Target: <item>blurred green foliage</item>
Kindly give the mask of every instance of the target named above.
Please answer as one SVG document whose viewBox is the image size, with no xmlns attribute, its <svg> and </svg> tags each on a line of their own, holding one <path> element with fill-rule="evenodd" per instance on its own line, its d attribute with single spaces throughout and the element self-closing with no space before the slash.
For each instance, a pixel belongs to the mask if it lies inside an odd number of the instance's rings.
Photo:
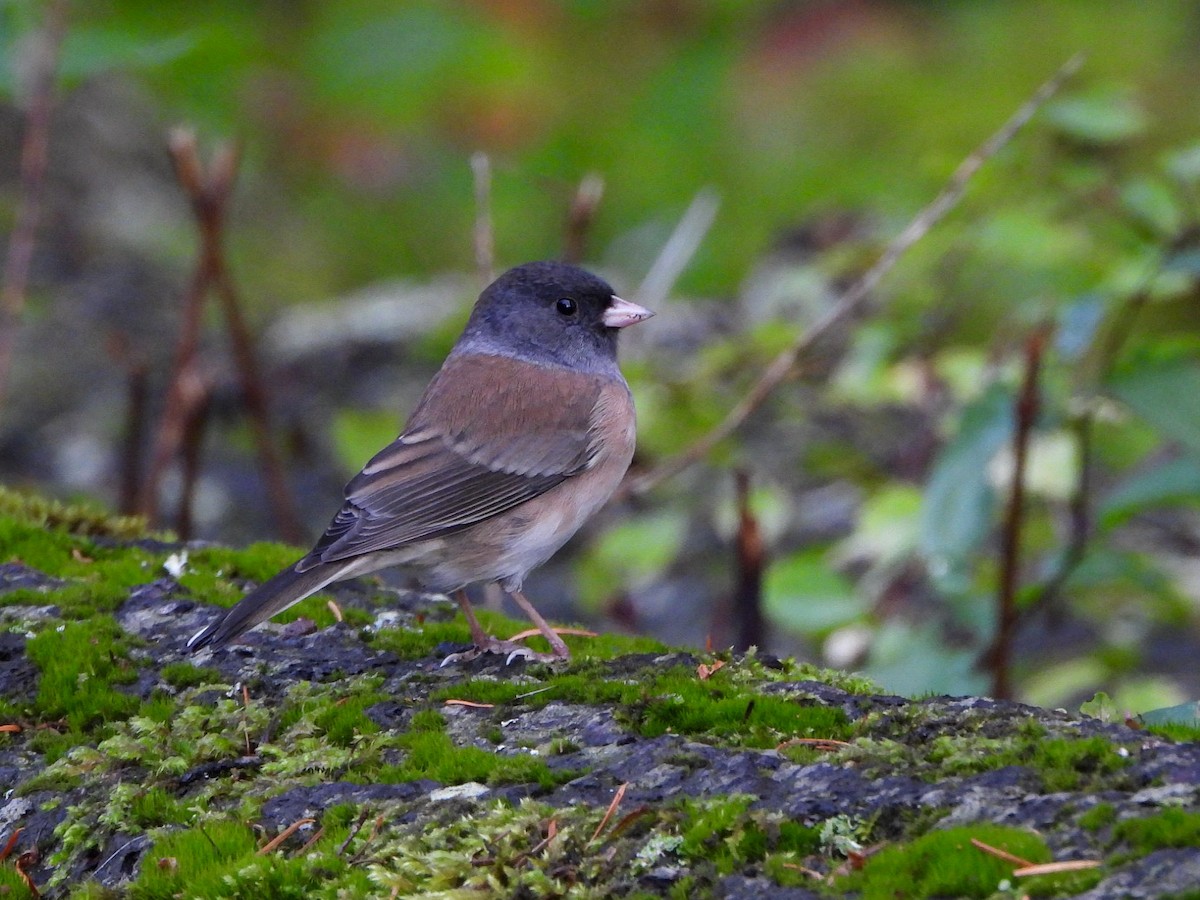
<svg viewBox="0 0 1200 900">
<path fill-rule="evenodd" d="M 138 84 L 164 122 L 194 122 L 205 136 L 238 135 L 247 151 L 231 243 L 239 279 L 261 312 L 285 302 L 326 297 L 375 278 L 471 267 L 471 152 L 487 150 L 496 166 L 492 202 L 500 264 L 560 254 L 567 206 L 581 176 L 596 170 L 607 180 L 588 254 L 626 291 L 638 284 L 690 197 L 709 185 L 723 198 L 717 222 L 677 288 L 684 295 L 740 299 L 731 328 L 701 335 L 685 360 L 642 358 L 628 367 L 642 417 L 641 451 L 649 462 L 687 446 L 738 400 L 761 369 L 943 184 L 951 170 L 1070 55 L 1087 53 L 1085 70 L 975 178 L 963 203 L 906 255 L 884 284 L 873 311 L 810 376 L 774 397 L 760 416 L 782 426 L 823 418 L 853 424 L 896 409 L 920 421 L 910 443 L 929 438 L 925 459 L 900 466 L 904 441 L 848 427 L 852 436 L 797 445 L 772 478 L 851 484 L 862 500 L 850 535 L 798 545 L 783 527 L 773 534 L 765 604 L 773 623 L 818 647 L 853 628 L 868 636 L 863 666 L 895 689 L 966 692 L 987 687 L 976 662 L 994 635 L 998 532 L 1010 485 L 1014 410 L 1027 336 L 1050 323 L 1029 456 L 1018 605 L 1065 605 L 1094 641 L 1020 666 L 1026 695 L 1051 704 L 1103 684 L 1114 696 L 1159 705 L 1183 701 L 1179 684 L 1137 673 L 1153 657 L 1156 628 L 1196 628 L 1200 598 L 1195 578 L 1144 529 L 1146 514 L 1200 502 L 1200 128 L 1200 95 L 1193 89 L 1200 13 L 1186 1 L 783 3 L 754 0 L 436 2 L 432 0 L 170 4 L 147 0 L 75 3 L 62 68 L 68 85 L 118 72 Z M 684 548 L 690 498 L 668 485 L 660 508 L 600 537 L 579 566 L 581 591 L 590 602 L 663 571 Z M 364 459 L 395 423 L 394 412 L 349 411 L 333 425 L 345 458 Z M 747 282 L 768 260 L 805 315 L 750 308 Z M 855 224 L 842 239 L 789 253 L 777 239 L 800 226 L 844 215 Z M 0 16 L 0 50 L 15 60 L 39 7 L 9 3 Z M 711 463 L 769 468 L 736 439 L 719 448 Z M 191 245 L 188 221 L 153 250 L 165 256 Z M 802 498 L 771 501 L 771 515 L 789 516 Z M 1172 531 L 1186 545 L 1189 518 Z"/>
<path fill-rule="evenodd" d="M 555 255 L 567 200 L 584 171 L 599 170 L 608 183 L 596 236 L 597 255 L 637 277 L 653 251 L 639 236 L 662 235 L 699 187 L 713 184 L 725 200 L 710 240 L 685 279 L 686 288 L 711 293 L 735 287 L 778 230 L 818 209 L 863 208 L 896 222 L 929 197 L 949 169 L 1070 54 L 1090 52 L 1085 87 L 1047 113 L 1062 134 L 1082 145 L 1120 146 L 1123 164 L 1189 136 L 1198 99 L 1184 87 L 1191 50 L 1180 42 L 1196 12 L 1187 2 L 1008 3 L 998 4 L 687 2 L 468 2 L 349 0 L 338 2 L 164 4 L 155 0 L 102 0 L 73 5 L 63 68 L 73 79 L 115 70 L 130 72 L 153 94 L 164 122 L 189 121 L 209 135 L 237 135 L 247 142 L 246 195 L 234 243 L 255 264 L 244 271 L 266 297 L 322 297 L 380 274 L 468 266 L 472 209 L 468 155 L 483 148 L 497 160 L 494 203 L 499 259 L 508 262 Z M 978 186 L 962 218 L 988 229 L 1030 229 L 1071 198 L 1043 191 L 1060 174 L 1046 161 L 1043 141 L 1015 146 Z M 1025 280 L 1038 271 L 1029 253 L 1040 251 L 1056 279 L 1073 276 L 1056 243 L 1085 255 L 1094 236 L 1050 228 L 1059 241 L 1024 248 L 1012 276 Z M 7 4 L 9 50 L 39 4 Z M 945 259 L 944 247 L 930 246 L 924 265 Z M 1127 143 L 1153 131 L 1149 147 Z"/>
</svg>

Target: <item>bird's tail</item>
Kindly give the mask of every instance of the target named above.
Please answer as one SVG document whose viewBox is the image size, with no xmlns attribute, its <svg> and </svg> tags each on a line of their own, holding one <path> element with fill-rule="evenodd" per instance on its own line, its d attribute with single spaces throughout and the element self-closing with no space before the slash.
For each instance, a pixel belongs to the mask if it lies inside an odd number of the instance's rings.
<svg viewBox="0 0 1200 900">
<path fill-rule="evenodd" d="M 345 563 L 320 564 L 298 572 L 302 561 L 282 571 L 249 593 L 223 616 L 205 627 L 193 636 L 185 646 L 193 652 L 206 647 L 218 648 L 280 612 L 343 577 L 347 567 Z"/>
</svg>

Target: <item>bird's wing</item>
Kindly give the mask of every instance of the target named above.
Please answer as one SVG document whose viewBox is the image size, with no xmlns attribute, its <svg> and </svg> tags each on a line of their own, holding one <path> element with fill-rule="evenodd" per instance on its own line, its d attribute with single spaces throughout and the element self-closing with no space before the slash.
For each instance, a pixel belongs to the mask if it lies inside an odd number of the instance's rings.
<svg viewBox="0 0 1200 900">
<path fill-rule="evenodd" d="M 589 466 L 597 451 L 593 419 L 606 382 L 564 369 L 546 370 L 502 356 L 452 355 L 430 385 L 401 436 L 375 456 L 347 486 L 345 504 L 302 564 L 306 568 L 448 534 L 527 502 Z"/>
</svg>

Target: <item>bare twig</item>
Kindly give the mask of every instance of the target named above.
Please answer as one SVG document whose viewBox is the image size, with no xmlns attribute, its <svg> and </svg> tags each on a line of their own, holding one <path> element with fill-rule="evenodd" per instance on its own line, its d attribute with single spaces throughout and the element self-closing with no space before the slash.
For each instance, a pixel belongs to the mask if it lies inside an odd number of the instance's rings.
<svg viewBox="0 0 1200 900">
<path fill-rule="evenodd" d="M 192 538 L 194 494 L 199 475 L 203 438 L 207 426 L 212 403 L 212 385 L 206 381 L 202 387 L 202 392 L 189 412 L 185 422 L 182 443 L 182 471 L 179 503 L 176 517 L 175 530 L 180 541 L 188 541 Z"/>
<path fill-rule="evenodd" d="M 29 895 L 35 900 L 42 896 L 29 870 L 37 864 L 39 857 L 38 851 L 34 848 L 19 855 L 14 863 L 14 869 L 24 884 Z"/>
<path fill-rule="evenodd" d="M 350 831 L 343 844 L 339 848 L 337 856 L 343 856 L 354 839 L 359 833 L 372 813 L 369 806 L 364 806 L 361 810 L 357 821 L 355 825 Z"/>
<path fill-rule="evenodd" d="M 563 257 L 564 261 L 571 263 L 578 263 L 584 259 L 587 240 L 594 222 L 597 208 L 603 195 L 604 185 L 603 177 L 598 173 L 588 173 L 581 181 L 571 203 L 566 224 Z"/>
<path fill-rule="evenodd" d="M 750 481 L 748 473 L 739 470 L 736 474 L 736 484 L 739 524 L 735 542 L 736 580 L 733 597 L 733 612 L 736 631 L 735 649 L 746 650 L 752 647 L 765 647 L 766 627 L 762 606 L 762 582 L 766 554 L 761 529 L 750 505 Z"/>
<path fill-rule="evenodd" d="M 147 472 L 141 486 L 138 511 L 152 522 L 157 519 L 158 491 L 165 471 L 181 447 L 188 417 L 195 404 L 202 381 L 197 371 L 197 355 L 205 293 L 212 280 L 214 267 L 213 246 L 205 240 L 184 298 L 182 318 L 177 338 L 164 408 L 156 435 Z M 200 202 L 204 195 L 203 174 L 196 151 L 195 134 L 185 129 L 173 129 L 169 136 L 169 146 L 177 177 L 191 202 L 197 221 L 207 221 L 211 228 L 215 223 L 211 214 L 211 203 Z"/>
<path fill-rule="evenodd" d="M 114 361 L 125 369 L 127 377 L 127 396 L 123 434 L 124 438 L 120 461 L 120 478 L 118 507 L 122 514 L 131 515 L 137 513 L 142 466 L 142 452 L 148 423 L 149 381 L 150 368 L 144 357 L 133 350 L 127 334 L 115 332 L 109 335 L 108 344 L 109 354 Z"/>
<path fill-rule="evenodd" d="M 695 253 L 714 220 L 720 203 L 718 195 L 711 188 L 704 188 L 696 194 L 652 265 L 635 295 L 639 303 L 653 308 L 666 299 L 676 281 Z"/>
<path fill-rule="evenodd" d="M 1068 580 L 1084 559 L 1093 533 L 1092 509 L 1093 443 L 1096 409 L 1094 402 L 1087 402 L 1084 410 L 1070 420 L 1070 426 L 1075 440 L 1076 460 L 1079 478 L 1068 504 L 1069 527 L 1068 540 L 1057 564 L 1037 588 L 1032 599 L 1019 610 L 1017 627 L 1034 618 L 1053 603 Z M 1090 373 L 1086 390 L 1095 391 L 1110 375 L 1141 311 L 1149 300 L 1154 282 L 1162 272 L 1167 257 L 1160 255 L 1144 274 L 1139 285 L 1115 311 L 1108 326 L 1096 341 L 1092 365 L 1085 370 Z M 1196 240 L 1197 234 L 1191 229 L 1177 237 L 1171 249 L 1176 250 Z"/>
<path fill-rule="evenodd" d="M 489 285 L 494 278 L 494 232 L 491 211 L 491 167 L 489 157 L 481 151 L 473 154 L 470 161 L 473 177 L 476 208 L 476 216 L 473 234 L 474 254 L 477 271 L 483 286 Z"/>
<path fill-rule="evenodd" d="M 1100 867 L 1104 863 L 1099 860 L 1066 860 L 1062 861 L 1028 865 L 1013 870 L 1013 876 L 1018 878 L 1042 876 L 1089 870 Z"/>
<path fill-rule="evenodd" d="M 309 817 L 305 817 L 295 821 L 289 825 L 273 839 L 258 850 L 256 855 L 263 856 L 268 855 L 273 852 L 298 830 L 304 826 L 314 824 L 317 819 Z"/>
<path fill-rule="evenodd" d="M 0 862 L 5 861 L 11 854 L 17 845 L 21 834 L 25 829 L 22 827 L 17 827 L 11 833 L 0 850 Z"/>
<path fill-rule="evenodd" d="M 1027 867 L 1034 864 L 1030 861 L 1009 852 L 1005 850 L 986 843 L 981 840 L 972 837 L 969 842 L 978 849 L 987 854 L 1003 861 L 1022 867 Z"/>
<path fill-rule="evenodd" d="M 864 272 L 810 328 L 771 362 L 747 394 L 714 428 L 685 450 L 630 483 L 629 492 L 639 496 L 707 456 L 712 449 L 738 429 L 789 375 L 799 358 L 827 332 L 858 311 L 884 276 L 893 268 L 897 261 L 957 204 L 970 180 L 985 162 L 1002 149 L 1042 106 L 1083 63 L 1082 54 L 1071 58 L 1045 83 L 989 138 L 960 163 L 941 192 L 913 218 L 885 249 L 877 262 Z"/>
<path fill-rule="evenodd" d="M 1032 599 L 1018 613 L 1018 626 L 1036 615 L 1052 603 L 1085 556 L 1092 532 L 1091 517 L 1091 498 L 1094 413 L 1089 411 L 1072 419 L 1070 424 L 1075 440 L 1076 464 L 1080 475 L 1068 503 L 1069 530 L 1067 544 L 1056 567 L 1037 589 Z"/>
<path fill-rule="evenodd" d="M 186 298 L 164 413 L 158 431 L 147 477 L 143 483 L 139 508 L 144 515 L 153 518 L 157 510 L 157 494 L 162 475 L 185 441 L 187 423 L 195 408 L 198 385 L 202 383 L 197 371 L 197 352 L 205 293 L 211 287 L 216 289 L 231 342 L 243 398 L 249 416 L 271 504 L 282 536 L 291 542 L 302 542 L 304 535 L 271 434 L 267 389 L 259 370 L 250 334 L 242 316 L 240 300 L 224 261 L 223 234 L 240 152 L 233 144 L 219 147 L 207 172 L 199 159 L 195 134 L 185 129 L 175 129 L 170 133 L 169 146 L 178 179 L 188 197 L 201 239 L 199 258 Z"/>
<path fill-rule="evenodd" d="M 9 376 L 26 299 L 30 271 L 41 212 L 41 203 L 47 169 L 50 122 L 54 101 L 59 56 L 67 25 L 67 0 L 57 0 L 49 5 L 44 26 L 34 37 L 36 48 L 31 57 L 24 135 L 22 140 L 19 170 L 20 186 L 14 225 L 9 237 L 3 282 L 0 288 L 0 407 L 7 396 Z"/>
<path fill-rule="evenodd" d="M 305 534 L 273 439 L 267 387 L 258 364 L 251 335 L 241 313 L 241 303 L 230 276 L 219 255 L 216 273 L 218 295 L 221 300 L 239 377 L 243 400 L 248 414 L 270 501 L 280 532 L 284 539 L 293 543 L 303 543 Z"/>
<path fill-rule="evenodd" d="M 992 696 L 997 699 L 1012 699 L 1011 656 L 1019 615 L 1016 599 L 1019 574 L 1021 536 L 1024 523 L 1025 489 L 1025 475 L 1029 444 L 1040 406 L 1038 379 L 1046 343 L 1049 337 L 1049 329 L 1044 326 L 1033 333 L 1026 342 L 1024 379 L 1014 410 L 1015 426 L 1013 440 L 1013 470 L 1008 500 L 1001 532 L 1000 561 L 1000 575 L 997 597 L 997 622 L 995 638 L 984 658 L 992 672 Z"/>
<path fill-rule="evenodd" d="M 598 839 L 612 817 L 615 813 L 623 799 L 629 785 L 627 782 L 619 785 L 616 790 L 610 804 L 600 822 L 588 842 L 589 845 L 593 843 Z"/>
</svg>

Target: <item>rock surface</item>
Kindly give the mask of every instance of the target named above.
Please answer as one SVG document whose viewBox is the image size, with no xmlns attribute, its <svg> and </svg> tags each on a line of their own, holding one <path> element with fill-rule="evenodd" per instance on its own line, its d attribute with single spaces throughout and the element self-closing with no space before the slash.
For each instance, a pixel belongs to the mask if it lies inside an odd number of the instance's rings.
<svg viewBox="0 0 1200 900">
<path fill-rule="evenodd" d="M 1200 746 L 1193 732 L 1164 735 L 1127 725 L 982 698 L 934 697 L 913 700 L 877 693 L 865 680 L 766 656 L 681 653 L 644 639 L 570 638 L 576 660 L 556 666 L 483 658 L 462 666 L 441 664 L 467 637 L 447 601 L 351 582 L 300 610 L 330 618 L 324 603 L 331 598 L 346 621 L 319 627 L 303 619 L 257 629 L 238 644 L 194 659 L 184 653 L 186 638 L 219 612 L 207 599 L 236 600 L 252 572 L 277 564 L 248 551 L 85 536 L 75 522 L 62 570 L 12 563 L 0 569 L 0 746 L 1 890 L 18 897 L 30 882 L 46 897 L 401 896 L 460 891 L 517 897 L 600 896 L 830 897 L 1043 896 L 1100 898 L 1190 896 L 1200 882 Z M 1032 863 L 1095 863 L 1096 867 L 1025 879 L 1000 850 Z M 524 625 L 485 615 L 488 627 L 509 635 Z M 121 594 L 101 590 L 118 572 L 131 586 Z"/>
</svg>

